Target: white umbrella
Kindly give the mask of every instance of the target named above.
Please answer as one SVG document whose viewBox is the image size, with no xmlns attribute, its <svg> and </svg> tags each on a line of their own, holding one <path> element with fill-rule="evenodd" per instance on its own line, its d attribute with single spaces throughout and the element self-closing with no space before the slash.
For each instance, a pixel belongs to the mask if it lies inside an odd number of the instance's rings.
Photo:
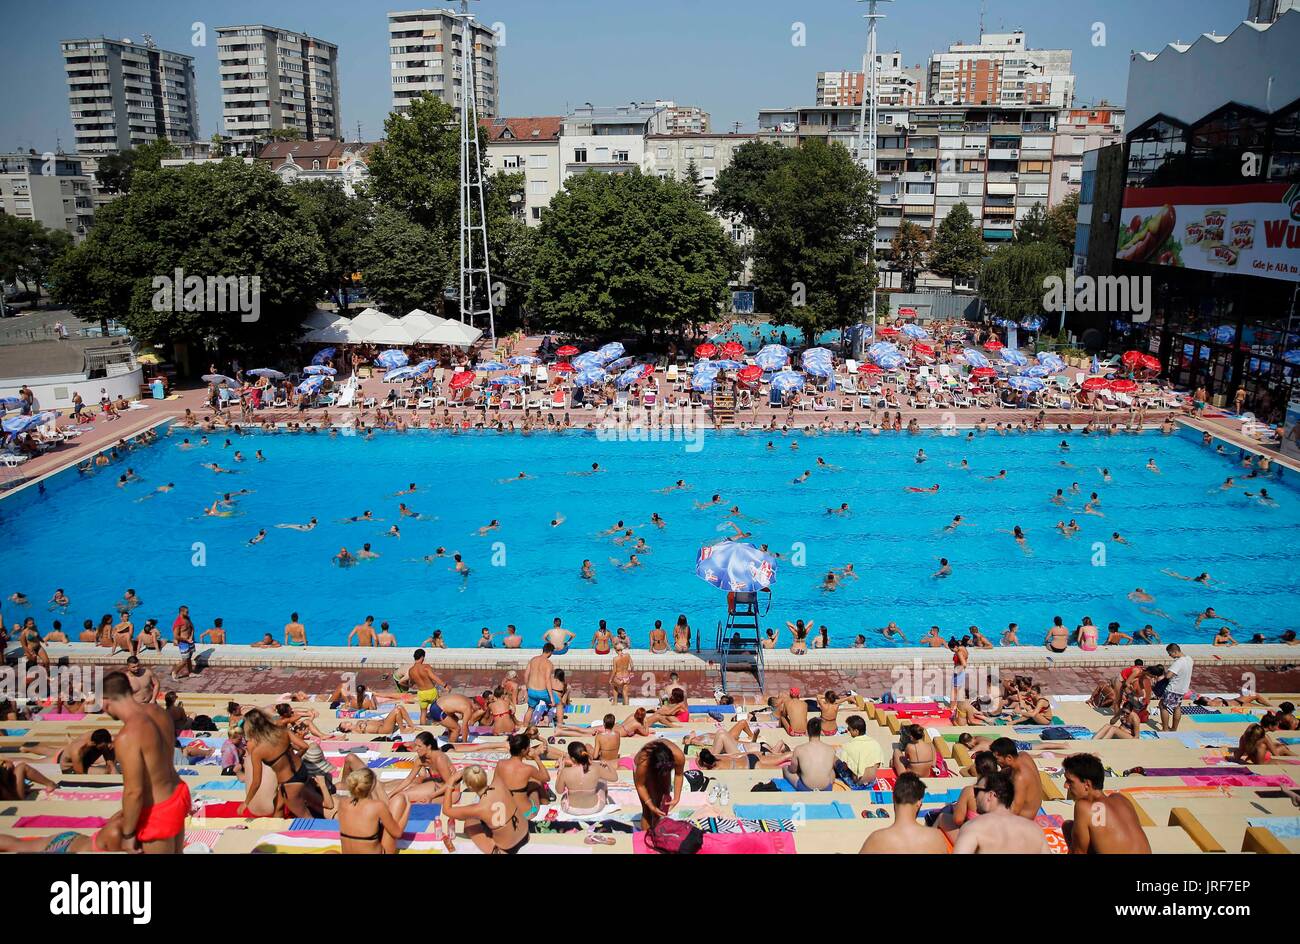
<svg viewBox="0 0 1300 944">
<path fill-rule="evenodd" d="M 302 340 L 307 343 L 319 343 L 332 344 L 349 343 L 354 340 L 350 333 L 351 321 L 345 317 L 339 316 L 326 326 L 309 331 L 303 336 Z"/>
</svg>

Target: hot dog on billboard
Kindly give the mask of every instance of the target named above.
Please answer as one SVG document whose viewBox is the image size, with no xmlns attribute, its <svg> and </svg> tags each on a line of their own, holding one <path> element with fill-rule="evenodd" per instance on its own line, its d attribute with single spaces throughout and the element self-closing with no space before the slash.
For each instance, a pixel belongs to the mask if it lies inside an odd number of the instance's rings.
<svg viewBox="0 0 1300 944">
<path fill-rule="evenodd" d="M 1117 259 L 1132 262 L 1142 262 L 1154 253 L 1168 238 L 1173 231 L 1176 221 L 1176 214 L 1173 206 L 1166 204 L 1142 222 L 1136 215 L 1129 227 L 1129 231 L 1132 235 L 1128 243 L 1116 252 Z"/>
</svg>

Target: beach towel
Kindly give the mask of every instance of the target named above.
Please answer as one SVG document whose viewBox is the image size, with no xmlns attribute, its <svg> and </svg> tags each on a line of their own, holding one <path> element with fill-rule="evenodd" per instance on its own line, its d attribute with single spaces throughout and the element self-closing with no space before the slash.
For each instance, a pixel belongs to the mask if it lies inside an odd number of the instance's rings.
<svg viewBox="0 0 1300 944">
<path fill-rule="evenodd" d="M 43 795 L 42 799 L 51 800 L 59 800 L 75 802 L 92 801 L 116 801 L 122 799 L 123 790 L 82 791 L 72 790 L 65 790 L 60 788 L 50 791 Z"/>
<path fill-rule="evenodd" d="M 88 716 L 84 713 L 71 713 L 65 712 L 61 713 L 49 712 L 42 712 L 37 716 L 37 720 L 46 721 L 79 721 L 83 720 Z"/>
<path fill-rule="evenodd" d="M 708 817 L 692 820 L 692 824 L 706 833 L 719 834 L 736 834 L 774 832 L 793 832 L 797 828 L 793 820 L 755 820 Z"/>
<path fill-rule="evenodd" d="M 1244 776 L 1238 775 L 1217 777 L 1199 775 L 1197 776 L 1185 776 L 1181 778 L 1185 784 L 1194 786 L 1235 787 L 1295 787 L 1294 783 L 1290 777 L 1284 775 Z"/>
<path fill-rule="evenodd" d="M 1057 728 L 1062 728 L 1069 734 L 1072 739 L 1081 740 L 1090 740 L 1093 736 L 1093 732 L 1089 727 L 1081 725 L 1068 725 L 1061 723 L 1055 723 L 1049 726 L 1015 726 L 1014 729 L 1017 734 L 1036 736 L 1040 738 L 1044 737 L 1043 733 L 1048 727 Z M 1047 738 L 1050 740 L 1055 738 Z"/>
<path fill-rule="evenodd" d="M 603 808 L 585 813 L 573 813 L 563 810 L 559 804 L 548 804 L 540 807 L 535 821 L 542 822 L 572 822 L 589 823 L 612 819 L 618 820 L 631 816 L 631 813 L 625 813 L 621 804 L 612 800 Z"/>
<path fill-rule="evenodd" d="M 14 824 L 14 828 L 42 828 L 81 829 L 102 827 L 107 822 L 107 818 L 95 816 L 85 816 L 81 817 L 61 815 L 44 814 L 20 817 Z"/>
<path fill-rule="evenodd" d="M 766 820 L 785 819 L 806 821 L 856 819 L 857 815 L 849 804 L 838 801 L 827 803 L 808 803 L 734 804 L 733 809 L 738 818 L 753 820 Z"/>
<path fill-rule="evenodd" d="M 185 834 L 185 843 L 183 851 L 187 853 L 215 851 L 215 847 L 224 833 L 224 829 L 195 829 L 187 828 Z"/>
<path fill-rule="evenodd" d="M 1289 817 L 1275 817 L 1251 819 L 1246 820 L 1251 827 L 1261 827 L 1266 829 L 1279 839 L 1300 839 L 1300 816 L 1291 816 Z"/>
<path fill-rule="evenodd" d="M 1222 766 L 1211 769 L 1203 767 L 1191 767 L 1145 768 L 1145 775 L 1154 777 L 1167 776 L 1230 776 L 1234 775 L 1247 776 L 1253 776 L 1253 772 L 1248 767 L 1237 765 Z"/>
<path fill-rule="evenodd" d="M 794 833 L 755 832 L 757 833 L 717 834 L 706 833 L 703 838 L 703 846 L 698 855 L 746 855 L 791 854 L 796 853 Z M 644 831 L 637 831 L 633 837 L 633 849 L 635 854 L 659 855 L 646 845 Z"/>
<path fill-rule="evenodd" d="M 1197 716 L 1194 722 L 1198 724 L 1256 723 L 1261 720 L 1261 716 L 1252 714 L 1232 713 L 1217 713 Z"/>
</svg>

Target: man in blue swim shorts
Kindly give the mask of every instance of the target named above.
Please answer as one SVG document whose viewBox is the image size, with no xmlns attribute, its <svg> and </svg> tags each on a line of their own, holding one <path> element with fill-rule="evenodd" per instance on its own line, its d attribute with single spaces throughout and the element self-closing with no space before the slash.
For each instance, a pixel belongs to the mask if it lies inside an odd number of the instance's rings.
<svg viewBox="0 0 1300 944">
<path fill-rule="evenodd" d="M 552 685 L 554 667 L 549 658 L 555 651 L 555 646 L 548 641 L 542 648 L 542 653 L 534 657 L 528 662 L 525 673 L 525 684 L 529 709 L 535 711 L 540 705 L 545 705 L 547 710 L 552 709 L 556 701 Z"/>
</svg>

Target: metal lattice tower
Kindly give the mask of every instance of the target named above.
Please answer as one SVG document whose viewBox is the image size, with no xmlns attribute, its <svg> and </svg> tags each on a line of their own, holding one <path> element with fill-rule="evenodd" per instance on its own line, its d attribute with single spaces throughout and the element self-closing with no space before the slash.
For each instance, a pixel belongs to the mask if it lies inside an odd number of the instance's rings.
<svg viewBox="0 0 1300 944">
<path fill-rule="evenodd" d="M 867 82 L 860 109 L 857 148 L 858 161 L 863 161 L 873 177 L 877 177 L 877 21 L 886 15 L 877 12 L 877 3 L 882 2 L 892 2 L 892 0 L 858 0 L 868 3 L 868 13 L 863 16 L 868 21 Z M 877 287 L 873 284 L 869 323 L 874 326 L 877 315 Z M 868 259 L 874 261 L 877 226 L 872 225 Z M 877 286 L 880 277 L 877 273 Z M 864 134 L 866 142 L 864 150 Z"/>
<path fill-rule="evenodd" d="M 469 11 L 469 0 L 462 0 L 460 13 L 462 72 L 460 116 L 460 221 L 459 316 L 461 321 L 472 326 L 482 316 L 486 316 L 489 336 L 495 347 L 495 324 L 487 236 L 482 158 L 480 151 L 477 91 L 477 58 L 474 42 L 474 17 Z M 482 307 L 478 300 L 481 291 Z"/>
</svg>

